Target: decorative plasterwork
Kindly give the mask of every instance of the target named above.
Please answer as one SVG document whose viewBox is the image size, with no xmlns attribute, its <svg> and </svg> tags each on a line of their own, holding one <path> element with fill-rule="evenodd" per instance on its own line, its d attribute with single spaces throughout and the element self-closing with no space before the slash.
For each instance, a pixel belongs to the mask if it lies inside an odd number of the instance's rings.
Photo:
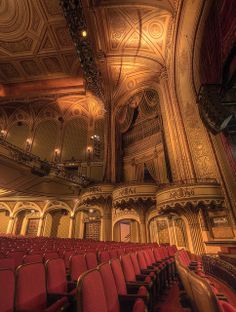
<svg viewBox="0 0 236 312">
<path fill-rule="evenodd" d="M 137 220 L 135 221 L 140 222 L 140 217 L 137 211 L 133 209 L 113 209 L 112 216 L 113 224 L 121 220 L 128 219 Z"/>
<path fill-rule="evenodd" d="M 201 207 L 212 207 L 213 209 L 221 206 L 224 201 L 224 197 L 221 186 L 217 183 L 209 183 L 205 183 L 197 184 L 191 184 L 170 186 L 158 191 L 156 195 L 157 209 L 160 213 L 171 211 L 178 211 L 178 209 L 183 209 L 189 205 L 196 208 Z"/>
<path fill-rule="evenodd" d="M 148 208 L 155 204 L 155 195 L 157 190 L 157 186 L 153 184 L 129 184 L 131 185 L 127 185 L 116 188 L 113 192 L 113 206 L 119 208 L 134 208 L 135 205 L 141 206 L 144 208 Z"/>
<path fill-rule="evenodd" d="M 100 205 L 105 203 L 107 204 L 111 204 L 112 194 L 112 193 L 114 186 L 111 184 L 101 184 L 99 185 L 95 185 L 86 189 L 85 193 L 84 193 L 79 201 L 79 205 Z"/>
<path fill-rule="evenodd" d="M 0 4 L 0 18 L 1 22 L 0 29 L 0 82 L 4 83 L 21 82 L 44 79 L 64 77 L 73 75 L 74 76 L 79 73 L 79 62 L 64 18 L 58 0 L 36 0 L 32 1 L 26 0 L 2 0 Z"/>
</svg>

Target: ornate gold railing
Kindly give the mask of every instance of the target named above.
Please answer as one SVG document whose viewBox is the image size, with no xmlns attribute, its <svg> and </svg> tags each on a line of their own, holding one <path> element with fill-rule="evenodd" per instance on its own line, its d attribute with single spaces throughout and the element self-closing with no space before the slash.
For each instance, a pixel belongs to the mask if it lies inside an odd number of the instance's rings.
<svg viewBox="0 0 236 312">
<path fill-rule="evenodd" d="M 235 291 L 236 287 L 236 267 L 229 263 L 220 259 L 217 257 L 212 257 L 205 255 L 202 258 L 203 262 L 203 266 L 205 273 L 223 281 L 225 283 L 231 288 Z"/>
</svg>

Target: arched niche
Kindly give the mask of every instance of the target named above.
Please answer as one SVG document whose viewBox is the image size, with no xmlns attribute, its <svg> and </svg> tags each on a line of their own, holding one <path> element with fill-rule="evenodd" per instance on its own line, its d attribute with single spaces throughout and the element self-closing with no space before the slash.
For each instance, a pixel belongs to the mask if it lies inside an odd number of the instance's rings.
<svg viewBox="0 0 236 312">
<path fill-rule="evenodd" d="M 136 243 L 140 242 L 140 225 L 138 220 L 131 218 L 127 219 L 123 218 L 125 219 L 120 219 L 116 221 L 113 225 L 113 240 L 119 242 L 131 242 Z"/>
<path fill-rule="evenodd" d="M 49 237 L 67 238 L 69 237 L 70 217 L 70 213 L 67 209 L 63 208 L 59 208 L 59 207 L 55 208 L 51 207 L 53 208 L 49 209 L 45 212 L 45 220 L 44 224 L 43 235 Z"/>
<path fill-rule="evenodd" d="M 73 159 L 78 160 L 86 160 L 88 133 L 88 124 L 87 119 L 81 117 L 77 117 L 70 120 L 65 124 L 63 141 L 62 150 L 62 160 L 64 161 Z"/>
<path fill-rule="evenodd" d="M 86 239 L 101 240 L 102 238 L 102 231 L 101 224 L 102 219 L 101 212 L 100 210 L 95 208 L 96 207 L 89 207 L 85 208 L 80 208 L 76 210 L 75 217 L 74 236 L 75 238 Z"/>
<path fill-rule="evenodd" d="M 58 125 L 55 120 L 45 120 L 38 124 L 37 128 L 36 128 L 34 137 L 32 145 L 32 153 L 38 156 L 43 160 L 45 159 L 49 161 L 53 160 L 54 153 L 54 149 L 56 148 L 57 139 L 58 135 Z"/>
<path fill-rule="evenodd" d="M 6 140 L 10 143 L 16 146 L 24 149 L 26 145 L 26 141 L 29 135 L 29 126 L 25 122 L 19 121 L 18 121 L 11 126 L 7 134 Z"/>
<path fill-rule="evenodd" d="M 13 231 L 13 234 L 18 235 L 24 235 L 32 237 L 37 236 L 39 222 L 41 211 L 37 210 L 32 207 L 32 208 L 27 207 L 27 208 L 22 207 L 14 213 L 15 219 Z"/>
<path fill-rule="evenodd" d="M 2 208 L 0 204 L 0 234 L 5 234 L 7 233 L 8 225 L 10 218 L 10 211 L 4 207 L 3 206 Z"/>
</svg>

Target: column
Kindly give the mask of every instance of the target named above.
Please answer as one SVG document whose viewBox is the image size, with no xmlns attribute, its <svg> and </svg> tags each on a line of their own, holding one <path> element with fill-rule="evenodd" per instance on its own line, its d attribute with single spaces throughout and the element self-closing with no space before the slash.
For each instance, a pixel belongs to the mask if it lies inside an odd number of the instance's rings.
<svg viewBox="0 0 236 312">
<path fill-rule="evenodd" d="M 178 180 L 191 178 L 195 176 L 194 170 L 186 136 L 179 106 L 175 94 L 170 92 L 171 88 L 171 82 L 168 76 L 167 69 L 163 67 L 160 74 L 160 83 L 161 91 L 163 98 L 161 109 L 161 116 L 162 114 L 164 132 L 168 155 L 169 157 L 172 175 L 174 180 Z M 173 124 L 176 124 L 176 127 L 173 127 Z"/>
<path fill-rule="evenodd" d="M 197 254 L 201 254 L 205 253 L 205 248 L 202 235 L 199 219 L 198 215 L 198 211 L 196 211 L 196 208 L 192 207 L 193 208 L 189 208 L 185 209 L 185 211 L 184 215 L 186 216 L 188 223 L 190 235 L 191 236 L 190 238 L 192 242 L 193 252 L 193 253 Z"/>
<path fill-rule="evenodd" d="M 145 218 L 144 207 L 141 207 L 141 210 L 139 214 L 140 218 L 140 237 L 141 243 L 145 243 L 147 242 L 146 237 L 146 231 Z"/>
<path fill-rule="evenodd" d="M 74 216 L 70 216 L 69 231 L 68 237 L 71 238 L 73 237 L 74 221 L 75 220 Z"/>
<path fill-rule="evenodd" d="M 111 210 L 109 211 L 104 212 L 103 219 L 103 237 L 104 241 L 111 241 L 112 239 L 112 215 Z"/>
<path fill-rule="evenodd" d="M 12 215 L 9 220 L 7 230 L 7 234 L 12 234 L 14 223 L 15 219 Z"/>
</svg>

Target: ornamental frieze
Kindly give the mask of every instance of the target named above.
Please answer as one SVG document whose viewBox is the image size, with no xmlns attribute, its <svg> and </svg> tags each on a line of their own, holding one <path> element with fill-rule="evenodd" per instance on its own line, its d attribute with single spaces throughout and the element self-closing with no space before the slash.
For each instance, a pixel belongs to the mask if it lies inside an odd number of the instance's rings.
<svg viewBox="0 0 236 312">
<path fill-rule="evenodd" d="M 131 185 L 127 186 L 119 187 L 114 190 L 112 195 L 113 197 L 113 205 L 114 207 L 118 207 L 122 209 L 127 208 L 131 208 L 135 205 L 140 205 L 144 207 L 142 208 L 148 208 L 152 206 L 155 202 L 155 196 L 157 188 L 157 186 L 153 184 L 134 184 L 136 185 Z"/>
<path fill-rule="evenodd" d="M 171 209 L 174 210 L 181 209 L 185 207 L 190 205 L 194 207 L 206 207 L 212 206 L 217 207 L 222 205 L 224 201 L 224 195 L 222 191 L 221 185 L 214 182 L 215 183 L 206 182 L 204 185 L 204 183 L 193 185 L 186 185 L 186 187 L 180 186 L 168 186 L 163 189 L 159 190 L 156 195 L 157 210 L 164 212 Z"/>
<path fill-rule="evenodd" d="M 182 198 L 186 198 L 190 197 L 194 195 L 194 188 L 190 188 L 186 187 L 187 188 L 179 188 L 178 190 L 174 190 L 170 192 L 170 195 L 169 195 L 171 199 Z"/>
<path fill-rule="evenodd" d="M 87 188 L 85 192 L 82 196 L 81 201 L 80 199 L 81 204 L 95 204 L 99 205 L 104 203 L 104 201 L 109 202 L 107 201 L 111 202 L 113 187 L 113 185 L 111 184 L 100 184 L 102 185 L 97 185 Z"/>
</svg>

